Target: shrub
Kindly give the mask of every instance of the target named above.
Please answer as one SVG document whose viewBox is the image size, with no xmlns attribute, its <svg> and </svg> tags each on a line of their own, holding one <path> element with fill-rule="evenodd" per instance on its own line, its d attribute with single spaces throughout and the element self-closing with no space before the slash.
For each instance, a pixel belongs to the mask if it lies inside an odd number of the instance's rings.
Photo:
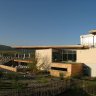
<svg viewBox="0 0 96 96">
<path fill-rule="evenodd" d="M 0 71 L 0 78 L 3 77 L 3 73 L 4 72 Z"/>
<path fill-rule="evenodd" d="M 13 80 L 18 80 L 19 79 L 18 74 L 19 73 L 11 72 L 6 74 L 5 73 L 5 77 L 8 79 Z"/>
<path fill-rule="evenodd" d="M 64 78 L 64 74 L 65 73 L 61 72 L 59 74 L 60 79 L 63 80 Z"/>
</svg>

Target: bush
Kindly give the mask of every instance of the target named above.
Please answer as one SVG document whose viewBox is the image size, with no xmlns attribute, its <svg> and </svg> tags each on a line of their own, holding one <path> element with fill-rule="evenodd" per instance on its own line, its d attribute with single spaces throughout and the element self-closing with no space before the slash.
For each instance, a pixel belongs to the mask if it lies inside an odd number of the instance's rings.
<svg viewBox="0 0 96 96">
<path fill-rule="evenodd" d="M 64 74 L 65 73 L 61 72 L 59 74 L 60 79 L 63 80 L 64 78 Z"/>
<path fill-rule="evenodd" d="M 12 72 L 5 74 L 5 76 L 7 79 L 14 80 L 18 80 L 19 78 L 18 73 Z"/>
<path fill-rule="evenodd" d="M 3 73 L 4 72 L 0 71 L 0 78 L 3 77 Z"/>
<path fill-rule="evenodd" d="M 42 83 L 47 83 L 48 81 L 49 80 L 43 77 L 42 78 L 38 78 L 37 82 Z"/>
<path fill-rule="evenodd" d="M 28 85 L 27 83 L 22 83 L 14 81 L 13 83 L 12 81 L 12 87 L 19 90 L 26 88 Z"/>
<path fill-rule="evenodd" d="M 42 70 L 38 72 L 37 75 L 47 75 L 45 74 L 49 75 L 50 73 L 51 72 L 44 70 Z"/>
</svg>

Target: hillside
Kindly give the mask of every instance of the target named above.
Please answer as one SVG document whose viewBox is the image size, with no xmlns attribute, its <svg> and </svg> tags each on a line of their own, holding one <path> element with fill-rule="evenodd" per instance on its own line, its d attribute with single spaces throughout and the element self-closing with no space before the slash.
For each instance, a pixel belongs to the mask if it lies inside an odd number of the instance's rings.
<svg viewBox="0 0 96 96">
<path fill-rule="evenodd" d="M 0 51 L 13 51 L 14 49 L 12 47 L 4 45 L 0 45 Z"/>
</svg>

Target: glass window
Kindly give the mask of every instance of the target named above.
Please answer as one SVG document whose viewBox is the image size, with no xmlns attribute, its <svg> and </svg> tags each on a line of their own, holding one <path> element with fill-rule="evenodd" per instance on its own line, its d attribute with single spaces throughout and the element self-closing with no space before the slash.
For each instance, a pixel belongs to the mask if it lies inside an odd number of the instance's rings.
<svg viewBox="0 0 96 96">
<path fill-rule="evenodd" d="M 75 62 L 76 60 L 76 51 L 75 50 L 65 49 L 61 49 L 63 50 L 55 51 L 53 52 L 52 57 L 52 61 L 55 62 L 60 62 L 67 61 L 71 61 Z"/>
<path fill-rule="evenodd" d="M 76 61 L 76 51 L 72 50 L 62 50 L 62 61 Z"/>
<path fill-rule="evenodd" d="M 68 60 L 71 60 L 72 62 L 73 54 L 68 54 Z"/>
<path fill-rule="evenodd" d="M 61 61 L 67 61 L 68 57 L 68 55 L 67 54 L 63 54 L 63 60 Z"/>
</svg>

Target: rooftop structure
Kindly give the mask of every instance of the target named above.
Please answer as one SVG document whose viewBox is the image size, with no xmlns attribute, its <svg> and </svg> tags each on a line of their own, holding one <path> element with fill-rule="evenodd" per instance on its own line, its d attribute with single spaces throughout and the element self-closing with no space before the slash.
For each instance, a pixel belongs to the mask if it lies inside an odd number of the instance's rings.
<svg viewBox="0 0 96 96">
<path fill-rule="evenodd" d="M 92 29 L 94 30 L 90 30 L 89 33 L 95 35 L 96 35 L 96 29 Z"/>
<path fill-rule="evenodd" d="M 96 29 L 92 29 L 94 30 L 90 30 L 89 33 L 90 34 L 82 35 L 80 37 L 80 41 L 81 45 L 85 45 L 91 47 L 96 47 Z"/>
</svg>

